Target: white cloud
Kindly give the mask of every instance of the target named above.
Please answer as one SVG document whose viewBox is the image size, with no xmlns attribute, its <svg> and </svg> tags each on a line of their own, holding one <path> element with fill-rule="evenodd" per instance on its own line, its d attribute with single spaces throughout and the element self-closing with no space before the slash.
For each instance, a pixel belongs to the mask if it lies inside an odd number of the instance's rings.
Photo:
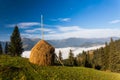
<svg viewBox="0 0 120 80">
<path fill-rule="evenodd" d="M 81 29 L 77 31 L 74 31 L 70 32 L 72 31 L 62 32 L 64 33 L 50 34 L 46 35 L 45 34 L 46 38 L 53 39 L 58 39 L 69 38 L 73 37 L 80 38 L 100 38 L 111 37 L 115 36 L 113 37 L 120 37 L 120 30 L 116 29 Z"/>
<path fill-rule="evenodd" d="M 61 26 L 55 28 L 58 28 L 56 29 L 52 29 L 48 30 L 49 34 L 46 34 L 44 35 L 45 39 L 62 39 L 74 37 L 79 38 L 98 38 L 113 37 L 120 37 L 120 29 L 87 29 L 81 28 L 78 26 L 66 26 L 68 27 L 64 26 L 59 27 Z M 26 34 L 29 35 L 26 37 L 35 38 L 40 38 L 41 37 L 40 34 L 28 34 L 30 35 Z M 27 31 L 30 32 L 34 32 L 34 30 L 32 31 Z"/>
<path fill-rule="evenodd" d="M 69 26 L 71 27 L 67 26 L 67 27 L 62 26 L 58 26 L 58 30 L 63 32 L 70 31 L 76 31 L 80 30 L 79 26 Z"/>
<path fill-rule="evenodd" d="M 71 18 L 60 18 L 56 19 L 52 19 L 50 20 L 55 21 L 66 22 L 70 22 L 71 20 Z"/>
<path fill-rule="evenodd" d="M 40 26 L 40 23 L 36 22 L 21 22 L 23 23 L 13 24 L 8 25 L 8 27 L 15 27 L 16 24 L 19 28 L 28 28 L 34 26 Z"/>
<path fill-rule="evenodd" d="M 72 19 L 70 18 L 59 18 L 59 21 L 64 22 L 68 22 Z"/>
<path fill-rule="evenodd" d="M 58 32 L 54 31 L 49 31 L 49 34 L 56 34 Z"/>
<path fill-rule="evenodd" d="M 30 33 L 41 32 L 42 28 L 34 28 L 36 29 L 29 30 L 25 30 L 26 33 Z M 46 28 L 42 29 L 46 32 L 49 32 L 53 30 Z"/>
<path fill-rule="evenodd" d="M 31 35 L 33 34 L 23 33 L 21 35 L 23 38 L 26 37 L 24 38 L 28 37 L 26 38 L 32 38 L 33 36 Z"/>
<path fill-rule="evenodd" d="M 23 38 L 41 38 L 42 37 L 41 34 L 34 34 L 26 33 L 22 33 L 21 36 Z"/>
<path fill-rule="evenodd" d="M 111 24 L 115 24 L 120 23 L 120 20 L 115 20 L 108 22 Z"/>
</svg>

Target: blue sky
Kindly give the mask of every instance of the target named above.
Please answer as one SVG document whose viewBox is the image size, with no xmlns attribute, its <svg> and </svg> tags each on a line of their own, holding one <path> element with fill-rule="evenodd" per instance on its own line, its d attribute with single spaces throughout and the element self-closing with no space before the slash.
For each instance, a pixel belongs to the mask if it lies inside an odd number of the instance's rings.
<svg viewBox="0 0 120 80">
<path fill-rule="evenodd" d="M 120 37 L 120 0 L 0 0 L 0 40 L 9 40 L 11 34 L 13 30 L 15 25 L 19 25 L 18 26 L 20 30 L 21 34 L 22 37 L 35 38 L 41 38 L 40 18 L 41 14 L 44 16 L 44 33 L 45 39 L 61 39 L 73 37 L 82 38 L 93 38 L 113 37 Z"/>
</svg>

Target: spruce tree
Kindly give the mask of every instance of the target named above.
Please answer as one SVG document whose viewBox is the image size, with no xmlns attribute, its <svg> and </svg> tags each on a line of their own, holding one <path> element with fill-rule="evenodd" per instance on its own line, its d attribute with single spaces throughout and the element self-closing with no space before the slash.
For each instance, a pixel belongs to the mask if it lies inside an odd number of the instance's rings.
<svg viewBox="0 0 120 80">
<path fill-rule="evenodd" d="M 98 49 L 94 51 L 93 61 L 94 65 L 93 67 L 96 69 L 100 70 L 102 65 L 101 56 L 101 51 L 102 50 Z"/>
<path fill-rule="evenodd" d="M 119 71 L 119 67 L 118 66 L 120 62 L 120 52 L 118 51 L 119 49 L 117 51 L 117 45 L 119 44 L 115 43 L 118 41 L 113 41 L 112 37 L 111 39 L 110 46 L 110 51 L 109 55 L 110 53 L 109 58 L 109 70 L 114 71 L 112 72 L 116 72 Z"/>
<path fill-rule="evenodd" d="M 109 66 L 109 46 L 107 42 L 105 43 L 104 54 L 102 56 L 102 68 L 103 70 L 107 70 Z"/>
<path fill-rule="evenodd" d="M 0 54 L 3 54 L 2 45 L 0 41 Z"/>
<path fill-rule="evenodd" d="M 19 26 L 15 26 L 15 27 L 11 36 L 10 40 L 9 51 L 12 56 L 20 56 L 21 55 L 23 51 L 21 38 L 20 33 L 18 27 Z"/>
<path fill-rule="evenodd" d="M 92 62 L 90 58 L 90 55 L 89 50 L 87 54 L 86 53 L 85 63 L 85 67 L 93 68 L 92 67 Z"/>
<path fill-rule="evenodd" d="M 59 59 L 61 62 L 63 58 L 62 57 L 62 53 L 63 52 L 59 51 Z"/>
<path fill-rule="evenodd" d="M 6 42 L 5 47 L 5 54 L 8 54 L 8 42 Z"/>
<path fill-rule="evenodd" d="M 110 51 L 109 55 L 110 53 L 109 58 L 109 70 L 113 71 L 113 66 L 115 66 L 114 62 L 116 62 L 115 59 L 116 55 L 115 57 L 114 55 L 116 51 L 115 50 L 115 45 L 113 39 L 111 37 L 110 46 Z"/>
<path fill-rule="evenodd" d="M 70 50 L 69 55 L 69 65 L 72 66 L 74 65 L 74 55 L 72 51 L 73 50 Z"/>
<path fill-rule="evenodd" d="M 107 70 L 114 72 L 120 72 L 120 40 L 116 40 L 114 41 L 111 37 L 110 43 L 109 44 L 105 43 L 105 47 L 103 48 L 98 49 L 94 51 L 93 61 L 96 69 Z"/>
<path fill-rule="evenodd" d="M 102 46 L 99 50 L 99 55 L 100 53 L 99 57 L 100 57 L 99 61 L 100 59 L 99 63 L 100 61 L 99 65 L 100 65 L 102 70 L 105 70 L 105 66 L 107 58 L 106 60 L 106 56 L 109 56 L 107 55 L 106 55 L 103 47 Z"/>
<path fill-rule="evenodd" d="M 82 53 L 82 66 L 86 67 L 85 66 L 86 56 L 86 52 L 84 50 Z"/>
<path fill-rule="evenodd" d="M 82 53 L 79 53 L 76 58 L 77 62 L 78 67 L 79 66 L 82 66 L 82 62 L 83 58 L 82 57 Z"/>
</svg>

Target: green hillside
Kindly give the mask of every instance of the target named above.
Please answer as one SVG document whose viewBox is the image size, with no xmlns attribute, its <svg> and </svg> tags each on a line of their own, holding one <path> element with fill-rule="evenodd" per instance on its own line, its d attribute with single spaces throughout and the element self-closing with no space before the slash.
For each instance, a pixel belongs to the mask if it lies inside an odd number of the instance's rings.
<svg viewBox="0 0 120 80">
<path fill-rule="evenodd" d="M 86 68 L 80 67 L 61 67 L 56 66 L 42 67 L 29 63 L 28 59 L 23 58 L 19 57 L 12 57 L 4 55 L 3 55 L 1 56 L 0 57 L 0 80 L 120 80 L 120 74 L 107 72 L 98 71 L 93 69 Z"/>
</svg>

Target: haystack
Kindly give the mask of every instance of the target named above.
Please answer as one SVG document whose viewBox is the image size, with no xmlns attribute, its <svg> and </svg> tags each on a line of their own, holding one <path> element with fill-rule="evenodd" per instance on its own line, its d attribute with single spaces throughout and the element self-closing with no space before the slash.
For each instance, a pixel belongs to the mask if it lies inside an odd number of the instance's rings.
<svg viewBox="0 0 120 80">
<path fill-rule="evenodd" d="M 55 48 L 47 42 L 45 40 L 41 40 L 32 48 L 29 61 L 32 63 L 37 64 L 43 66 L 49 66 L 54 64 L 54 59 L 55 55 L 54 54 Z"/>
</svg>

